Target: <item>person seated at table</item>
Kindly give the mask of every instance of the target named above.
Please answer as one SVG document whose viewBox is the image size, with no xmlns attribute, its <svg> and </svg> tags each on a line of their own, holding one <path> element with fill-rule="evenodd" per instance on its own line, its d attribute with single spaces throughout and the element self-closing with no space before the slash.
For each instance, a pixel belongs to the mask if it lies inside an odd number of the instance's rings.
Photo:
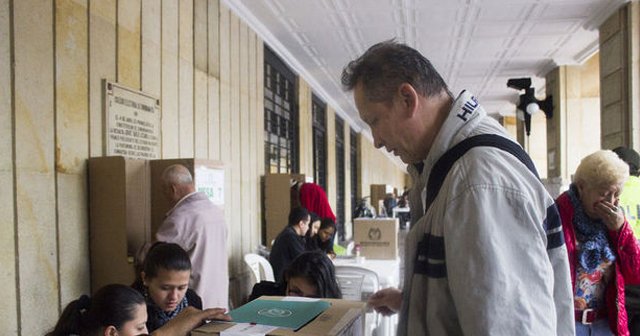
<svg viewBox="0 0 640 336">
<path fill-rule="evenodd" d="M 146 324 L 147 318 L 144 296 L 128 286 L 117 284 L 103 286 L 91 297 L 84 295 L 68 304 L 62 313 L 53 331 L 48 333 L 47 336 L 59 336 L 76 335 L 83 336 L 106 335 L 119 335 L 126 336 L 147 334 Z"/>
<path fill-rule="evenodd" d="M 314 298 L 328 298 L 341 299 L 342 295 L 335 273 L 335 268 L 332 261 L 323 252 L 306 252 L 297 257 L 291 264 L 285 273 L 286 291 L 286 296 L 298 296 Z"/>
<path fill-rule="evenodd" d="M 314 244 L 316 243 L 314 238 L 316 237 L 321 224 L 321 219 L 318 215 L 313 212 L 310 212 L 310 224 L 306 234 L 305 235 L 305 244 L 308 250 L 312 251 L 318 247 Z"/>
<path fill-rule="evenodd" d="M 156 242 L 149 250 L 144 260 L 143 269 L 140 273 L 138 278 L 132 286 L 145 296 L 148 316 L 147 325 L 149 332 L 154 332 L 178 316 L 184 311 L 192 317 L 187 325 L 182 326 L 187 332 L 196 327 L 206 319 L 219 319 L 226 320 L 230 318 L 225 314 L 225 309 L 219 308 L 213 308 L 202 311 L 202 301 L 196 292 L 188 288 L 191 271 L 191 263 L 188 253 L 176 243 Z M 198 314 L 202 317 L 198 320 Z"/>
<path fill-rule="evenodd" d="M 275 240 L 269 257 L 269 261 L 273 269 L 275 280 L 281 282 L 284 271 L 295 258 L 306 250 L 304 237 L 309 227 L 310 219 L 309 211 L 303 207 L 296 207 L 290 210 L 288 221 L 288 225 L 280 233 Z"/>
<path fill-rule="evenodd" d="M 308 245 L 308 248 L 310 251 L 319 250 L 327 254 L 331 258 L 335 258 L 336 254 L 334 251 L 334 247 L 332 243 L 333 242 L 333 238 L 336 232 L 336 225 L 334 221 L 328 218 L 326 218 L 321 220 L 321 223 L 317 233 L 313 239 L 313 243 Z"/>
<path fill-rule="evenodd" d="M 312 252 L 306 252 L 298 256 L 290 265 L 284 273 L 284 280 L 280 283 L 268 281 L 262 281 L 254 286 L 248 301 L 251 301 L 263 295 L 278 296 L 297 296 L 315 298 L 329 298 L 342 299 L 341 291 L 336 278 L 334 265 L 324 252 L 317 251 Z"/>
</svg>

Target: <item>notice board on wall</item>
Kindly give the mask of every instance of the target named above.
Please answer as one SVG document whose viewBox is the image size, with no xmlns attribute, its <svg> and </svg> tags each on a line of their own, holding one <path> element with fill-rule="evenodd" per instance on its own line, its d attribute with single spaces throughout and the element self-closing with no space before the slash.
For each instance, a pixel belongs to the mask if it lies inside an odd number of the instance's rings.
<svg viewBox="0 0 640 336">
<path fill-rule="evenodd" d="M 131 159 L 159 159 L 161 155 L 161 114 L 160 101 L 157 97 L 111 82 L 103 80 L 104 92 L 104 139 L 106 156 L 121 156 Z"/>
<path fill-rule="evenodd" d="M 225 180 L 224 171 L 224 167 L 218 166 L 209 166 L 201 164 L 196 164 L 194 168 L 195 181 L 194 181 L 196 190 L 205 193 L 213 203 L 222 208 L 224 207 L 224 184 Z"/>
</svg>

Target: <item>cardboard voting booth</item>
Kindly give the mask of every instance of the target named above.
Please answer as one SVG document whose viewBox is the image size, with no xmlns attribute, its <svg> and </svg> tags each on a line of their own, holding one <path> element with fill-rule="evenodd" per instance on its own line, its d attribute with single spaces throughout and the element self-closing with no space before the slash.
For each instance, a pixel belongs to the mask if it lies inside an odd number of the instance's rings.
<svg viewBox="0 0 640 336">
<path fill-rule="evenodd" d="M 264 176 L 263 183 L 264 188 L 263 193 L 263 201 L 264 226 L 263 230 L 265 242 L 265 246 L 271 248 L 271 243 L 283 229 L 287 226 L 289 213 L 292 207 L 291 196 L 291 180 L 295 180 L 301 182 L 305 181 L 305 175 L 301 174 L 268 174 Z"/>
<path fill-rule="evenodd" d="M 116 283 L 130 285 L 135 280 L 134 257 L 144 243 L 152 241 L 154 234 L 170 207 L 162 192 L 160 177 L 164 168 L 176 163 L 184 164 L 193 175 L 196 190 L 205 192 L 213 202 L 222 208 L 224 204 L 224 169 L 222 163 L 216 161 L 200 160 L 191 158 L 164 160 L 147 160 L 126 158 L 121 156 L 89 158 L 89 210 L 90 232 L 91 286 L 92 292 L 107 284 Z"/>
<path fill-rule="evenodd" d="M 354 242 L 360 245 L 361 250 L 360 254 L 370 259 L 396 259 L 398 256 L 398 218 L 358 218 L 354 220 Z"/>
<path fill-rule="evenodd" d="M 268 332 L 267 335 L 276 336 L 314 336 L 327 335 L 331 336 L 364 335 L 364 318 L 366 303 L 362 302 L 333 299 L 321 299 L 321 301 L 328 302 L 330 306 L 301 328 L 295 331 L 291 329 L 278 328 Z M 219 323 L 213 322 L 200 327 L 191 332 L 192 336 L 220 335 L 226 330 L 233 327 L 235 323 Z M 264 296 L 258 300 L 282 300 L 284 297 Z"/>
</svg>

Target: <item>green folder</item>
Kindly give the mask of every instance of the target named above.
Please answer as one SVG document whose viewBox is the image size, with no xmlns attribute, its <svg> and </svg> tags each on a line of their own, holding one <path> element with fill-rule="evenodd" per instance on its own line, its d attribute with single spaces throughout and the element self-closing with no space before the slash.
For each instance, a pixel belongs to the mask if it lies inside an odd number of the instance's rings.
<svg viewBox="0 0 640 336">
<path fill-rule="evenodd" d="M 305 325 L 321 313 L 330 307 L 330 303 L 323 301 L 295 301 L 265 300 L 257 299 L 229 312 L 229 315 L 233 318 L 233 322 L 240 323 L 252 323 L 297 330 Z"/>
</svg>

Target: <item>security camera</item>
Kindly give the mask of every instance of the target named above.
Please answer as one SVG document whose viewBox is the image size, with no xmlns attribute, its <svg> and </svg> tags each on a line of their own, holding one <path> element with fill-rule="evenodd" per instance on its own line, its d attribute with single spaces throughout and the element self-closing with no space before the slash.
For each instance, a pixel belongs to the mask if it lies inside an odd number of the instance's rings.
<svg viewBox="0 0 640 336">
<path fill-rule="evenodd" d="M 507 84 L 508 87 L 514 89 L 521 90 L 525 90 L 531 87 L 532 82 L 530 78 L 526 77 L 528 78 L 516 78 L 508 79 Z"/>
</svg>

